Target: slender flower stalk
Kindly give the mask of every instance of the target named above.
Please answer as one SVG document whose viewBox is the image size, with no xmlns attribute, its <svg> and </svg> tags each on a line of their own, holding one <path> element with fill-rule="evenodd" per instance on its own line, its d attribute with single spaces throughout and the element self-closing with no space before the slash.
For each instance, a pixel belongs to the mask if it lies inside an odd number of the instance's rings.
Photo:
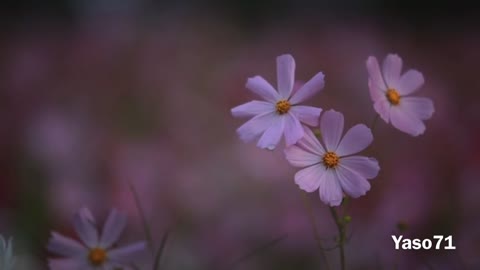
<svg viewBox="0 0 480 270">
<path fill-rule="evenodd" d="M 330 270 L 330 267 L 327 256 L 326 256 L 321 239 L 320 234 L 317 227 L 317 224 L 311 203 L 305 192 L 301 191 L 300 190 L 302 198 L 302 199 L 309 218 L 316 243 L 320 253 L 320 255 L 325 263 L 326 269 Z"/>
<path fill-rule="evenodd" d="M 329 207 L 332 218 L 333 218 L 337 228 L 338 232 L 338 240 L 339 254 L 341 270 L 345 270 L 346 269 L 346 265 L 345 252 L 344 248 L 346 241 L 346 224 L 347 224 L 344 219 L 340 219 L 338 214 L 335 208 L 333 207 Z"/>
</svg>

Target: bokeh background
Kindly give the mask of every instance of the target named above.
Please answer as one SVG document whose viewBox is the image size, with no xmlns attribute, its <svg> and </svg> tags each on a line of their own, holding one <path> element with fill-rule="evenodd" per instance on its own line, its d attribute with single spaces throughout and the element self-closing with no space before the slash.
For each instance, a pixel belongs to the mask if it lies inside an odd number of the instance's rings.
<svg viewBox="0 0 480 270">
<path fill-rule="evenodd" d="M 75 237 L 70 220 L 79 207 L 88 206 L 99 220 L 104 220 L 111 207 L 128 213 L 129 223 L 121 244 L 144 238 L 139 214 L 129 187 L 130 182 L 137 191 L 157 243 L 168 228 L 171 232 L 162 262 L 163 269 L 324 269 L 299 191 L 293 180 L 294 171 L 285 160 L 280 147 L 273 152 L 261 150 L 238 139 L 234 130 L 245 121 L 230 116 L 230 108 L 257 97 L 243 87 L 248 77 L 258 74 L 275 83 L 275 56 L 290 52 L 297 61 L 296 79 L 304 82 L 320 70 L 326 74 L 326 88 L 308 102 L 312 105 L 344 112 L 347 127 L 359 123 L 370 124 L 375 115 L 369 98 L 365 62 L 371 54 L 382 60 L 387 53 L 399 53 L 406 68 L 416 68 L 424 74 L 427 81 L 418 95 L 433 98 L 436 110 L 423 136 L 413 138 L 379 121 L 374 130 L 375 142 L 364 153 L 379 159 L 381 171 L 366 196 L 353 201 L 349 210 L 352 220 L 346 253 L 349 269 L 480 269 L 480 81 L 478 75 L 480 38 L 477 9 L 439 8 L 441 1 L 426 13 L 413 1 L 395 1 L 388 6 L 382 1 L 313 1 L 305 0 L 195 1 L 103 0 L 2 1 L 0 18 L 0 234 L 14 237 L 19 269 L 47 269 L 46 260 L 50 255 L 45 248 L 51 229 Z M 401 233 L 409 237 L 430 238 L 435 234 L 452 235 L 456 251 L 395 251 L 391 235 Z M 333 248 L 336 229 L 325 206 L 314 193 L 309 195 L 325 246 Z M 337 249 L 326 252 L 331 265 L 338 269 Z M 147 253 L 138 257 L 145 270 L 151 262 Z M 260 248 L 276 239 L 281 239 L 265 249 Z"/>
</svg>

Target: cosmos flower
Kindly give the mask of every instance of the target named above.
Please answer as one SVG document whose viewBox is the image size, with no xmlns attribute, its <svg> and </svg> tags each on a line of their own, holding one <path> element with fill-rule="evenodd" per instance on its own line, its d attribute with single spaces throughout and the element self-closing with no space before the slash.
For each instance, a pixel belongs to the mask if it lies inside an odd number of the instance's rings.
<svg viewBox="0 0 480 270">
<path fill-rule="evenodd" d="M 0 237 L 0 269 L 5 270 L 12 270 L 15 262 L 15 259 L 13 255 L 13 250 L 12 252 L 13 246 L 12 239 L 10 238 L 7 243 L 1 234 Z"/>
<path fill-rule="evenodd" d="M 112 247 L 118 240 L 126 224 L 126 216 L 114 209 L 110 213 L 106 221 L 101 235 L 99 236 L 97 230 L 95 221 L 90 211 L 86 208 L 81 208 L 74 217 L 74 227 L 81 241 L 80 242 L 53 232 L 48 245 L 48 250 L 53 253 L 66 257 L 61 259 L 49 259 L 49 266 L 51 270 L 76 270 L 80 269 L 85 270 L 113 269 L 123 267 L 125 267 L 130 264 L 137 253 L 145 248 L 145 242 L 139 242 L 123 247 Z"/>
<path fill-rule="evenodd" d="M 241 140 L 248 142 L 260 137 L 257 146 L 261 148 L 273 150 L 279 142 L 283 133 L 285 136 L 285 141 L 287 146 L 295 144 L 304 134 L 302 123 L 313 126 L 318 125 L 318 119 L 322 109 L 309 106 L 298 105 L 324 88 L 324 76 L 322 72 L 318 73 L 311 79 L 296 91 L 293 91 L 295 79 L 295 62 L 293 57 L 287 54 L 277 57 L 277 82 L 278 92 L 264 79 L 260 76 L 256 76 L 247 80 L 246 87 L 264 99 L 265 101 L 255 100 L 236 107 L 231 110 L 233 116 L 238 117 L 254 117 L 237 129 L 237 132 Z"/>
<path fill-rule="evenodd" d="M 322 201 L 331 206 L 337 206 L 342 202 L 344 192 L 350 196 L 356 198 L 366 194 L 370 188 L 370 184 L 366 179 L 371 179 L 376 177 L 380 168 L 376 159 L 362 156 L 352 155 L 366 148 L 373 140 L 373 136 L 369 128 L 362 124 L 356 125 L 347 131 L 342 140 L 342 136 L 344 125 L 344 118 L 342 114 L 333 110 L 324 113 L 320 122 L 320 129 L 325 147 L 320 143 L 310 129 L 305 128 L 305 136 L 295 145 L 289 147 L 284 150 L 287 159 L 292 166 L 304 168 L 295 174 L 295 183 L 303 190 L 307 192 L 312 192 L 318 189 Z"/>
<path fill-rule="evenodd" d="M 432 100 L 424 97 L 414 97 L 408 96 L 416 91 L 423 85 L 424 81 L 423 75 L 416 70 L 410 69 L 401 76 L 402 60 L 398 55 L 390 54 L 385 58 L 381 72 L 377 59 L 371 55 L 367 60 L 366 64 L 369 75 L 369 79 L 368 83 L 371 97 L 374 103 L 374 108 L 383 120 L 387 123 L 391 122 L 394 127 L 413 136 L 417 136 L 424 133 L 425 127 L 423 121 L 428 119 L 434 114 L 434 106 Z"/>
</svg>

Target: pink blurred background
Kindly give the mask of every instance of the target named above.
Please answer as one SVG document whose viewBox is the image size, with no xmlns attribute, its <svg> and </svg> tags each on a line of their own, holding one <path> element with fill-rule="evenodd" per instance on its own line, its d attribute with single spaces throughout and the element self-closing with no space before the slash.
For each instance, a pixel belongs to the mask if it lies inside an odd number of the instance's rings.
<svg viewBox="0 0 480 270">
<path fill-rule="evenodd" d="M 129 213 L 129 225 L 123 242 L 144 238 L 139 215 L 127 183 L 132 183 L 138 191 L 157 242 L 168 227 L 172 229 L 163 263 L 164 269 L 232 269 L 231 263 L 244 254 L 278 237 L 286 236 L 272 247 L 235 265 L 234 269 L 319 269 L 322 265 L 298 188 L 293 181 L 294 170 L 285 160 L 280 148 L 272 152 L 260 150 L 253 144 L 243 144 L 234 132 L 243 121 L 230 116 L 230 108 L 257 97 L 244 88 L 247 77 L 258 75 L 275 82 L 275 57 L 284 53 L 293 54 L 297 64 L 296 79 L 304 82 L 320 70 L 326 74 L 326 88 L 309 101 L 309 105 L 340 111 L 345 115 L 347 128 L 357 123 L 370 124 L 375 115 L 369 98 L 365 62 L 371 54 L 381 59 L 388 53 L 399 53 L 406 68 L 416 68 L 424 74 L 426 82 L 419 94 L 434 99 L 436 111 L 423 136 L 413 138 L 379 121 L 374 131 L 375 140 L 365 153 L 380 160 L 381 171 L 366 196 L 353 201 L 350 211 L 353 220 L 350 228 L 351 236 L 346 252 L 349 269 L 475 269 L 480 269 L 480 124 L 480 86 L 478 72 L 480 39 L 475 11 L 457 14 L 446 9 L 423 13 L 383 8 L 380 1 L 371 1 L 371 8 L 347 8 L 349 2 L 333 4 L 307 1 L 234 1 L 228 5 L 217 1 L 182 1 L 168 4 L 149 1 L 46 1 L 42 6 L 29 0 L 3 5 L 0 38 L 0 169 L 0 234 L 14 237 L 19 269 L 46 269 L 46 244 L 51 229 L 73 236 L 70 218 L 79 207 L 88 206 L 101 221 L 112 207 Z M 453 235 L 455 251 L 395 251 L 391 233 L 398 233 L 397 223 L 407 223 L 406 237 L 431 238 L 433 234 Z M 336 231 L 327 209 L 314 192 L 310 196 L 326 247 L 333 246 Z M 337 250 L 326 252 L 332 265 L 337 266 L 337 254 Z M 147 255 L 139 258 L 148 266 Z"/>
</svg>

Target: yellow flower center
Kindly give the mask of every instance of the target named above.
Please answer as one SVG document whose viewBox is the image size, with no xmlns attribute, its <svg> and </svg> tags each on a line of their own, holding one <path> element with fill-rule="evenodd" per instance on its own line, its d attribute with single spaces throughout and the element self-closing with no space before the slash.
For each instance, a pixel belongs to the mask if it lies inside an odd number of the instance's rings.
<svg viewBox="0 0 480 270">
<path fill-rule="evenodd" d="M 399 94 L 395 89 L 391 88 L 389 88 L 386 92 L 386 96 L 388 101 L 393 105 L 398 105 L 400 101 L 401 96 Z"/>
<path fill-rule="evenodd" d="M 286 113 L 290 110 L 291 106 L 291 105 L 288 100 L 281 100 L 276 103 L 276 110 L 278 114 L 282 115 Z"/>
<path fill-rule="evenodd" d="M 338 166 L 340 159 L 338 155 L 334 152 L 327 152 L 323 157 L 323 164 L 328 168 L 334 168 Z"/>
<path fill-rule="evenodd" d="M 89 260 L 92 265 L 97 266 L 103 265 L 103 264 L 107 259 L 107 253 L 104 249 L 96 247 L 90 250 L 88 257 Z"/>
</svg>

